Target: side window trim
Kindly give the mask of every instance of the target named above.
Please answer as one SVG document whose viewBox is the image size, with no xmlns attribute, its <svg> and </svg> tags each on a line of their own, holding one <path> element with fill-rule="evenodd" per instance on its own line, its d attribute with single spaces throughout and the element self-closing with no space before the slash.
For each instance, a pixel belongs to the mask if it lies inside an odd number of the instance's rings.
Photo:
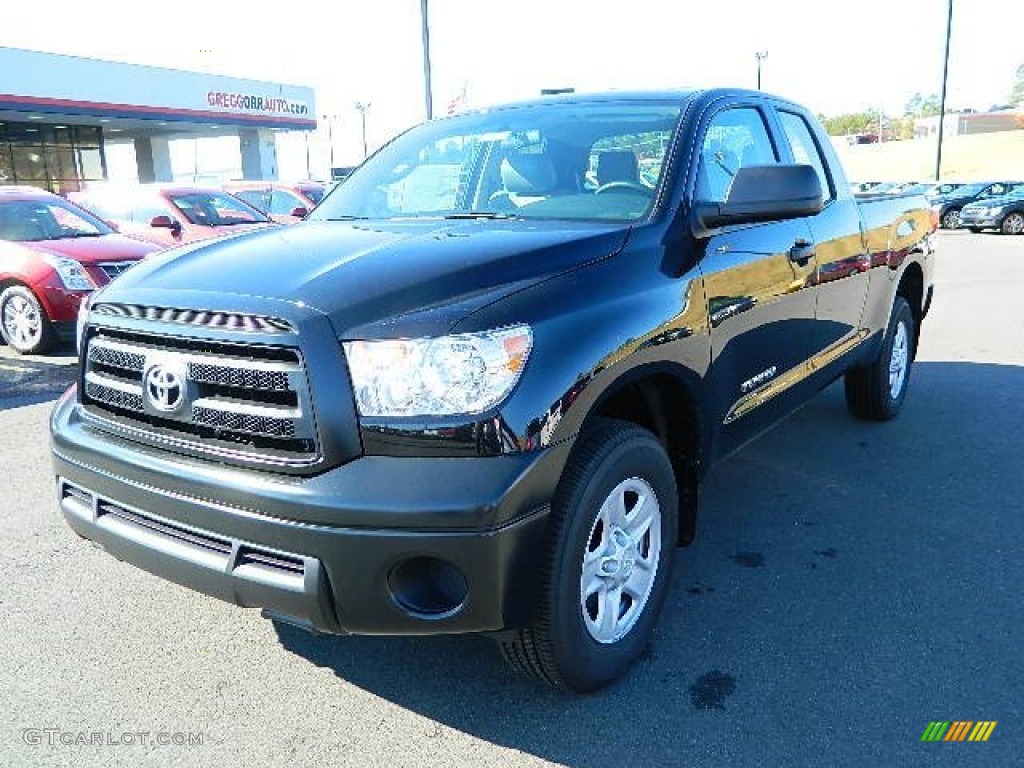
<svg viewBox="0 0 1024 768">
<path fill-rule="evenodd" d="M 691 204 L 698 202 L 698 192 L 700 172 L 703 161 L 703 148 L 709 131 L 716 120 L 726 112 L 738 110 L 749 110 L 754 112 L 760 120 L 776 163 L 786 162 L 785 152 L 789 149 L 784 136 L 779 136 L 769 107 L 761 101 L 745 100 L 732 102 L 724 105 L 710 107 L 705 111 L 706 115 L 701 117 L 694 144 L 694 160 L 688 193 Z"/>
<path fill-rule="evenodd" d="M 814 129 L 800 112 L 781 106 L 775 106 L 773 110 L 780 141 L 783 143 L 788 154 L 787 161 L 796 164 L 797 160 L 792 148 L 792 143 L 786 130 L 782 115 L 788 115 L 798 120 L 804 126 L 811 141 L 827 183 L 827 188 L 822 191 L 828 193 L 823 201 L 823 209 L 831 205 L 838 197 L 838 188 L 832 170 L 831 164 L 827 161 L 828 155 L 824 152 Z"/>
</svg>

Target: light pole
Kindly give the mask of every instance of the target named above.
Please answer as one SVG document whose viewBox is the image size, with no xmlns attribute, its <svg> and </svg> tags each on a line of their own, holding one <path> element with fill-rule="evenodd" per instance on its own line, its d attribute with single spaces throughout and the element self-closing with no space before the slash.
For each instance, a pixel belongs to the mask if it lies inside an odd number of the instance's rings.
<svg viewBox="0 0 1024 768">
<path fill-rule="evenodd" d="M 354 103 L 355 109 L 359 111 L 361 116 L 361 128 L 363 151 L 364 160 L 368 155 L 367 139 L 366 128 L 366 113 L 372 105 L 368 102 L 360 102 L 358 101 Z"/>
<path fill-rule="evenodd" d="M 421 29 L 423 60 L 424 82 L 424 89 L 426 116 L 428 120 L 432 119 L 432 94 L 429 25 L 428 0 L 421 0 L 420 4 L 421 8 Z"/>
<path fill-rule="evenodd" d="M 322 118 L 325 122 L 327 126 L 329 149 L 329 163 L 331 168 L 333 168 L 335 164 L 334 152 L 333 129 L 333 117 L 329 115 L 323 115 Z"/>
<path fill-rule="evenodd" d="M 938 130 L 938 140 L 935 171 L 935 182 L 940 181 L 941 177 L 942 145 L 943 141 L 945 107 L 946 103 L 947 85 L 952 16 L 953 8 L 953 0 L 948 0 L 948 6 L 946 32 L 944 60 Z"/>
<path fill-rule="evenodd" d="M 307 129 L 304 133 L 305 152 L 306 158 L 307 179 L 312 179 L 310 160 L 310 154 L 309 141 L 310 133 Z"/>
<path fill-rule="evenodd" d="M 768 55 L 768 51 L 761 52 L 755 52 L 755 56 L 757 63 L 757 89 L 761 91 L 761 72 L 762 62 Z"/>
</svg>

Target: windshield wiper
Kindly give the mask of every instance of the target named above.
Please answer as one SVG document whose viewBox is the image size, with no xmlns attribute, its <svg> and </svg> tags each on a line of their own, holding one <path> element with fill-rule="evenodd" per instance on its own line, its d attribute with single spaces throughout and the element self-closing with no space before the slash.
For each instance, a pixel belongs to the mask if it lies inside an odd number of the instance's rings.
<svg viewBox="0 0 1024 768">
<path fill-rule="evenodd" d="M 346 221 L 367 220 L 371 217 L 366 216 L 346 215 L 341 215 L 339 216 L 329 217 L 322 220 L 331 221 Z"/>
<path fill-rule="evenodd" d="M 100 237 L 108 233 L 98 232 L 75 232 L 63 235 L 60 239 L 72 239 L 90 237 Z"/>
<path fill-rule="evenodd" d="M 446 215 L 443 218 L 450 220 L 469 219 L 512 219 L 520 217 L 513 214 L 491 211 L 468 211 L 464 212 L 459 212 Z"/>
</svg>

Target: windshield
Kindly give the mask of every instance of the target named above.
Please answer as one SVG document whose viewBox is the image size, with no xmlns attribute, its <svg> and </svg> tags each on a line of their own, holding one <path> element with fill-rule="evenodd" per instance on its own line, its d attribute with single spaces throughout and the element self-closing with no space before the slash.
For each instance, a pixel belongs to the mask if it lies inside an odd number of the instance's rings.
<svg viewBox="0 0 1024 768">
<path fill-rule="evenodd" d="M 957 188 L 948 194 L 954 194 L 958 197 L 970 197 L 975 196 L 987 187 L 985 184 L 967 184 Z"/>
<path fill-rule="evenodd" d="M 264 214 L 241 200 L 231 196 L 214 192 L 173 194 L 169 199 L 190 223 L 202 226 L 226 226 L 270 221 Z"/>
<path fill-rule="evenodd" d="M 665 157 L 681 113 L 680 105 L 665 103 L 565 103 L 540 104 L 465 115 L 426 123 L 400 136 L 363 164 L 308 217 L 314 220 L 362 218 L 466 217 L 622 221 L 637 220 L 649 214 L 664 170 Z"/>
<path fill-rule="evenodd" d="M 0 201 L 0 240 L 24 242 L 100 236 L 110 234 L 114 231 L 102 222 L 85 211 L 58 199 L 41 200 L 16 200 Z"/>
<path fill-rule="evenodd" d="M 299 187 L 300 191 L 315 205 L 321 201 L 324 195 L 324 187 L 317 185 L 304 185 Z"/>
</svg>

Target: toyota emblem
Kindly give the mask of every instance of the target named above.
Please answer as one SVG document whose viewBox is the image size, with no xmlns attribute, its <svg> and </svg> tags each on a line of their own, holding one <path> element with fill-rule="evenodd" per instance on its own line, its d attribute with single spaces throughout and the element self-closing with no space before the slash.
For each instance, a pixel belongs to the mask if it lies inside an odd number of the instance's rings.
<svg viewBox="0 0 1024 768">
<path fill-rule="evenodd" d="M 180 374 L 169 366 L 161 363 L 156 363 L 147 370 L 145 378 L 145 392 L 149 402 L 156 410 L 167 413 L 172 413 L 179 409 L 185 398 L 185 384 Z"/>
</svg>

